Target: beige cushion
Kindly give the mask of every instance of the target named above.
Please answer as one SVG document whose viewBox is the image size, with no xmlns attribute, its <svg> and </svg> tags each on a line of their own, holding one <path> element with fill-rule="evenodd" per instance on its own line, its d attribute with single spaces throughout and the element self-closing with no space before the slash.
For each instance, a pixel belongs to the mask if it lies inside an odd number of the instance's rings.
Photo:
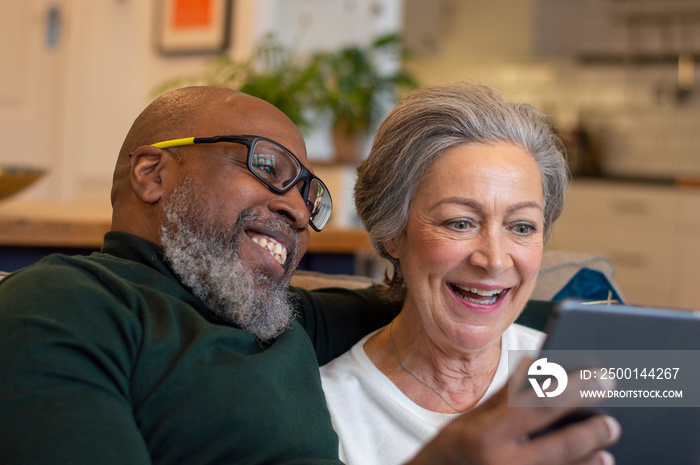
<svg viewBox="0 0 700 465">
<path fill-rule="evenodd" d="M 294 275 L 290 285 L 310 290 L 331 287 L 340 287 L 350 289 L 355 289 L 368 287 L 375 283 L 368 277 L 340 274 L 330 274 L 301 270 L 297 270 Z"/>
</svg>

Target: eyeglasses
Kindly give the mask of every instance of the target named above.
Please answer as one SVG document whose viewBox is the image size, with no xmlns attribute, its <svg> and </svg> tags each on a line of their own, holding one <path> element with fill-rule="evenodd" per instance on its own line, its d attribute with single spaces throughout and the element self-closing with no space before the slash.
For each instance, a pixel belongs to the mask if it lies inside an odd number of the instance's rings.
<svg viewBox="0 0 700 465">
<path fill-rule="evenodd" d="M 303 179 L 303 184 L 299 187 L 299 191 L 310 213 L 309 223 L 315 231 L 321 231 L 328 221 L 332 210 L 332 201 L 329 190 L 323 182 L 309 171 L 290 151 L 275 141 L 261 137 L 245 135 L 226 135 L 209 137 L 194 137 L 170 140 L 157 143 L 150 145 L 162 149 L 195 144 L 202 144 L 226 142 L 242 144 L 248 148 L 246 163 L 248 170 L 271 191 L 277 194 L 284 194 L 298 185 L 299 181 Z"/>
</svg>

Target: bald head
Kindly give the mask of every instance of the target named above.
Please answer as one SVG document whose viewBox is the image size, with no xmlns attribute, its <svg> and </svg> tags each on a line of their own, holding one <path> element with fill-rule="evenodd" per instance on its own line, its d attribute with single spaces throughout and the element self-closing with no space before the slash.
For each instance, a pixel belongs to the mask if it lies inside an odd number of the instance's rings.
<svg viewBox="0 0 700 465">
<path fill-rule="evenodd" d="M 181 88 L 158 97 L 144 109 L 134 122 L 124 141 L 119 156 L 121 158 L 142 145 L 149 145 L 158 141 L 183 137 L 195 128 L 197 120 L 206 109 L 227 98 L 254 98 L 233 90 L 224 88 L 202 86 Z"/>
<path fill-rule="evenodd" d="M 128 189 L 129 159 L 128 155 L 138 147 L 166 140 L 184 137 L 207 136 L 230 133 L 222 128 L 216 128 L 217 124 L 207 121 L 206 115 L 218 114 L 222 111 L 228 111 L 231 118 L 235 117 L 238 111 L 242 118 L 244 113 L 259 112 L 259 116 L 247 114 L 245 118 L 264 119 L 264 114 L 271 112 L 293 124 L 278 110 L 267 102 L 231 89 L 216 87 L 197 86 L 178 89 L 160 96 L 144 109 L 132 125 L 123 143 L 117 161 L 113 178 L 112 201 L 113 205 Z"/>
<path fill-rule="evenodd" d="M 265 101 L 231 89 L 216 87 L 198 86 L 179 89 L 160 96 L 144 109 L 134 122 L 125 139 L 119 154 L 114 171 L 112 192 L 113 218 L 112 228 L 138 234 L 140 231 L 129 231 L 129 223 L 134 220 L 141 222 L 157 218 L 157 211 L 145 212 L 156 203 L 145 199 L 136 192 L 134 177 L 136 153 L 146 151 L 147 155 L 155 157 L 163 151 L 148 146 L 166 140 L 189 137 L 202 137 L 218 135 L 254 135 L 271 138 L 291 149 L 303 163 L 307 163 L 303 138 L 294 124 L 277 108 Z M 153 218 L 143 218 L 150 213 Z M 133 219 L 134 214 L 142 217 Z"/>
</svg>

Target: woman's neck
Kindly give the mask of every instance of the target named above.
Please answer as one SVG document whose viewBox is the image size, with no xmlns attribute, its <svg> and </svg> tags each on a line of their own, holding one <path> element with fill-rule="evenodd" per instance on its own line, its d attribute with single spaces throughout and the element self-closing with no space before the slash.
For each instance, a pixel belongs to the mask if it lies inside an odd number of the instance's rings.
<svg viewBox="0 0 700 465">
<path fill-rule="evenodd" d="M 431 339 L 419 321 L 413 321 L 402 312 L 391 324 L 368 340 L 364 347 L 365 352 L 373 363 L 410 399 L 419 406 L 432 411 L 444 413 L 457 413 L 468 410 L 475 406 L 485 394 L 495 375 L 500 359 L 500 339 L 485 347 L 478 349 L 464 350 L 444 342 Z"/>
</svg>

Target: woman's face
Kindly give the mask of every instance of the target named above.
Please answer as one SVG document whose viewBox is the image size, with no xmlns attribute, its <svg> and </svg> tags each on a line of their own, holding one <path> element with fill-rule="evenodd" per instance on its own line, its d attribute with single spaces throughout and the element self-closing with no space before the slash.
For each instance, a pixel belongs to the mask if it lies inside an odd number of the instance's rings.
<svg viewBox="0 0 700 465">
<path fill-rule="evenodd" d="M 431 167 L 419 186 L 413 201 L 405 234 L 387 244 L 387 250 L 399 260 L 407 288 L 404 312 L 420 318 L 422 326 L 433 341 L 461 351 L 482 349 L 499 340 L 501 335 L 522 311 L 534 287 L 543 249 L 543 192 L 541 176 L 534 158 L 527 152 L 511 144 L 472 144 L 451 149 Z"/>
</svg>

